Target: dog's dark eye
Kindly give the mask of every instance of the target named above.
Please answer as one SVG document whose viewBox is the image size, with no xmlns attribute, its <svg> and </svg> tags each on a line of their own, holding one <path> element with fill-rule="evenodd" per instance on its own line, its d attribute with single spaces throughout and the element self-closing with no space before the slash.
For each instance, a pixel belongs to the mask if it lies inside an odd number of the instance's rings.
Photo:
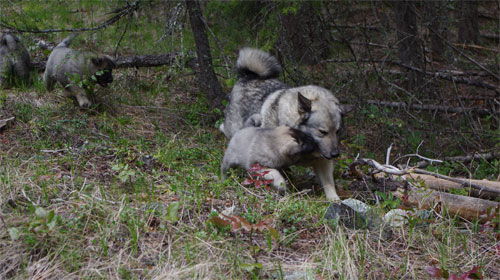
<svg viewBox="0 0 500 280">
<path fill-rule="evenodd" d="M 320 134 L 325 135 L 329 134 L 328 133 L 328 131 L 320 129 L 319 130 Z"/>
</svg>

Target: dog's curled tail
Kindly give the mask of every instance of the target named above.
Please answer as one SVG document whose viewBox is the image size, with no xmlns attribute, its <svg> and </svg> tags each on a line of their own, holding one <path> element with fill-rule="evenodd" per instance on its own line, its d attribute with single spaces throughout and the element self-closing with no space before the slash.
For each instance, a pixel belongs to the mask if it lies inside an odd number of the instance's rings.
<svg viewBox="0 0 500 280">
<path fill-rule="evenodd" d="M 268 53 L 261 50 L 250 48 L 244 48 L 240 50 L 236 65 L 237 69 L 239 78 L 245 78 L 256 79 L 254 78 L 262 79 L 277 78 L 279 75 L 282 69 L 279 63 L 276 58 Z"/>
<path fill-rule="evenodd" d="M 69 47 L 69 46 L 73 39 L 79 35 L 78 33 L 74 33 L 67 37 L 60 43 L 56 46 L 56 48 L 61 47 Z"/>
</svg>

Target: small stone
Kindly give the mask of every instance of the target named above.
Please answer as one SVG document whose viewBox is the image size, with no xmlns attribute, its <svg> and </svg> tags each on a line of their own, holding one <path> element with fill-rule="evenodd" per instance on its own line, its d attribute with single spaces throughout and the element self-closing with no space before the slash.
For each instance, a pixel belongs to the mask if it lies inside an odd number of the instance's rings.
<svg viewBox="0 0 500 280">
<path fill-rule="evenodd" d="M 384 221 L 392 227 L 399 227 L 403 226 L 408 223 L 408 213 L 406 210 L 400 209 L 393 209 L 386 213 L 384 217 Z"/>
</svg>

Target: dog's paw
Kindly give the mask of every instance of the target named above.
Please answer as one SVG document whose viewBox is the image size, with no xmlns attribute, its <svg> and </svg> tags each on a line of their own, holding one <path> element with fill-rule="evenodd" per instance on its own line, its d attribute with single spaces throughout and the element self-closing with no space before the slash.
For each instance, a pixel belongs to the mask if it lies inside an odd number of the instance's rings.
<svg viewBox="0 0 500 280">
<path fill-rule="evenodd" d="M 87 96 L 83 95 L 77 95 L 76 97 L 79 105 L 82 109 L 83 108 L 87 109 L 91 107 L 91 103 Z"/>
<path fill-rule="evenodd" d="M 334 202 L 340 203 L 341 201 L 340 197 L 337 194 L 334 186 L 330 185 L 323 186 L 326 197 L 329 201 Z"/>
</svg>

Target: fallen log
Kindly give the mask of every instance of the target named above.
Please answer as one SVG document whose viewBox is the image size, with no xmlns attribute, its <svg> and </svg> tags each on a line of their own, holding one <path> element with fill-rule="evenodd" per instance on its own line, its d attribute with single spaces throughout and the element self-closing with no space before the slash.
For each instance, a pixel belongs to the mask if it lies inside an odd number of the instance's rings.
<svg viewBox="0 0 500 280">
<path fill-rule="evenodd" d="M 137 67 L 135 68 L 144 67 L 154 67 L 166 65 L 172 65 L 175 61 L 180 55 L 180 53 L 171 53 L 167 54 L 149 55 L 125 56 L 120 56 L 115 58 L 116 68 L 126 68 Z M 35 69 L 39 72 L 44 72 L 45 70 L 46 61 L 33 61 L 32 64 L 34 69 Z"/>
<path fill-rule="evenodd" d="M 494 189 L 498 192 L 493 192 L 486 190 L 481 191 L 464 185 L 460 183 L 444 179 L 434 177 L 434 176 L 426 174 L 420 174 L 412 173 L 402 176 L 406 179 L 422 180 L 428 188 L 440 191 L 448 192 L 451 190 L 459 190 L 463 189 L 467 191 L 469 195 L 480 198 L 489 199 L 493 200 L 500 196 L 500 182 L 491 181 L 485 180 L 477 180 L 461 178 L 456 178 L 477 185 L 488 187 L 490 189 Z"/>
<path fill-rule="evenodd" d="M 376 100 L 368 100 L 367 103 L 370 104 L 400 109 L 405 109 L 407 108 L 416 110 L 431 111 L 437 111 L 447 113 L 471 113 L 476 114 L 480 116 L 485 116 L 492 115 L 496 112 L 491 112 L 485 109 L 476 107 L 474 108 L 454 107 L 438 105 L 424 104 L 408 104 L 404 102 L 379 101 Z"/>
<path fill-rule="evenodd" d="M 393 192 L 393 194 L 412 206 L 418 207 L 420 209 L 433 209 L 438 212 L 445 210 L 452 216 L 457 215 L 469 220 L 475 220 L 477 219 L 490 208 L 500 207 L 500 203 L 488 200 L 472 197 L 458 195 L 432 190 L 418 188 L 414 188 L 411 192 L 410 190 L 406 197 L 403 188 Z"/>
<path fill-rule="evenodd" d="M 495 187 L 491 187 L 483 184 L 480 184 L 473 182 L 469 179 L 463 179 L 451 177 L 444 175 L 424 170 L 416 168 L 412 170 L 414 173 L 419 174 L 430 175 L 434 177 L 442 179 L 451 181 L 459 184 L 464 187 L 469 187 L 477 190 L 482 192 L 486 191 L 500 195 L 500 189 Z M 474 180 L 476 181 L 483 182 L 483 180 L 479 181 L 480 180 Z"/>
</svg>

